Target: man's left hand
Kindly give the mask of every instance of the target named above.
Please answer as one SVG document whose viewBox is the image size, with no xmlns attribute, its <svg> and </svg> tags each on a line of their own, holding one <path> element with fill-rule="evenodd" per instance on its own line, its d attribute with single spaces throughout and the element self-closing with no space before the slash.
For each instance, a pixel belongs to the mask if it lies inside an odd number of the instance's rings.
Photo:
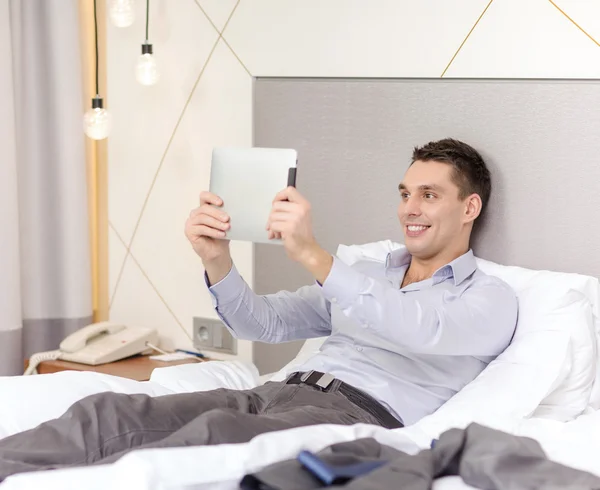
<svg viewBox="0 0 600 490">
<path fill-rule="evenodd" d="M 310 202 L 294 187 L 288 187 L 275 196 L 267 224 L 267 229 L 269 233 L 269 239 L 282 239 L 286 252 L 291 259 L 299 262 L 314 249 L 318 246 L 313 234 Z"/>
<path fill-rule="evenodd" d="M 282 239 L 287 254 L 291 259 L 301 263 L 321 282 L 326 278 L 330 270 L 333 259 L 330 254 L 321 248 L 316 241 L 313 234 L 310 202 L 300 194 L 296 188 L 290 186 L 278 193 L 274 199 L 272 209 L 266 227 L 269 233 L 269 239 Z"/>
</svg>

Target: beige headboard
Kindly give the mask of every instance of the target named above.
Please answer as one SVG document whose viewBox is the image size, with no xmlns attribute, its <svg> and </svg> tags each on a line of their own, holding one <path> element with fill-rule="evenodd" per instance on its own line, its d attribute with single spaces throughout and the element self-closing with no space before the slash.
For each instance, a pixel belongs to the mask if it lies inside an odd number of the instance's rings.
<svg viewBox="0 0 600 490">
<path fill-rule="evenodd" d="M 401 234 L 395 211 L 399 200 L 397 186 L 408 165 L 413 146 L 446 137 L 461 139 L 478 149 L 486 160 L 492 173 L 493 191 L 487 214 L 474 238 L 473 249 L 478 256 L 501 263 L 539 269 L 548 269 L 600 276 L 600 82 L 575 80 L 347 79 L 286 79 L 260 78 L 255 81 L 254 123 L 254 146 L 295 148 L 299 152 L 297 187 L 313 203 L 315 236 L 323 246 L 334 253 L 338 243 L 361 243 L 389 238 L 401 242 Z M 255 290 L 260 293 L 296 288 L 311 281 L 310 276 L 288 260 L 280 246 L 258 245 L 255 250 Z M 267 371 L 284 363 L 299 347 L 295 345 L 275 348 L 258 346 L 255 358 L 261 370 Z"/>
</svg>

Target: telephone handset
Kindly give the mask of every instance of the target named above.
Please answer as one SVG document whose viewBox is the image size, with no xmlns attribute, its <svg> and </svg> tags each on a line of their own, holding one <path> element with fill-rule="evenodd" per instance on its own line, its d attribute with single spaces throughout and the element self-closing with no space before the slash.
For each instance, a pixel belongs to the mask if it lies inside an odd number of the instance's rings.
<svg viewBox="0 0 600 490">
<path fill-rule="evenodd" d="M 149 344 L 158 344 L 158 335 L 155 329 L 140 327 L 133 327 L 111 322 L 101 322 L 86 326 L 70 335 L 61 342 L 59 350 L 35 354 L 31 357 L 25 374 L 32 374 L 39 363 L 44 361 L 57 359 L 91 365 L 98 365 L 112 362 L 141 353 L 149 348 Z"/>
<path fill-rule="evenodd" d="M 103 335 L 108 335 L 115 334 L 126 328 L 125 325 L 108 322 L 102 322 L 89 325 L 71 334 L 60 343 L 60 350 L 64 352 L 71 353 L 83 349 L 87 343 L 96 337 Z"/>
</svg>

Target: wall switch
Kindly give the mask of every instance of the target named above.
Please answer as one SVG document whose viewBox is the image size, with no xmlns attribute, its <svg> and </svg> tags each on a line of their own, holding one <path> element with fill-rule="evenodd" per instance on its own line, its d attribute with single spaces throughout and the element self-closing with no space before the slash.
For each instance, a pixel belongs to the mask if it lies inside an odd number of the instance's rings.
<svg viewBox="0 0 600 490">
<path fill-rule="evenodd" d="M 221 320 L 211 318 L 193 317 L 193 343 L 195 348 L 199 350 L 211 350 L 225 353 L 235 355 L 237 354 L 237 344 L 236 340 Z"/>
</svg>

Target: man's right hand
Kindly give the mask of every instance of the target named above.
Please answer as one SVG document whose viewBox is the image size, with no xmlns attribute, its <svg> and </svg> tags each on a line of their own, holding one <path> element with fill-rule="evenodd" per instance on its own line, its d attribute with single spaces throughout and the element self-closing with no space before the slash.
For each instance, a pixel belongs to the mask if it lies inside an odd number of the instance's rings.
<svg viewBox="0 0 600 490">
<path fill-rule="evenodd" d="M 212 283 L 217 282 L 221 278 L 210 276 L 223 276 L 227 274 L 232 264 L 229 247 L 229 240 L 223 239 L 225 233 L 230 227 L 229 216 L 219 208 L 223 205 L 222 199 L 212 193 L 203 191 L 200 195 L 200 206 L 191 211 L 185 225 L 185 235 L 192 245 L 194 250 L 202 260 Z"/>
</svg>

